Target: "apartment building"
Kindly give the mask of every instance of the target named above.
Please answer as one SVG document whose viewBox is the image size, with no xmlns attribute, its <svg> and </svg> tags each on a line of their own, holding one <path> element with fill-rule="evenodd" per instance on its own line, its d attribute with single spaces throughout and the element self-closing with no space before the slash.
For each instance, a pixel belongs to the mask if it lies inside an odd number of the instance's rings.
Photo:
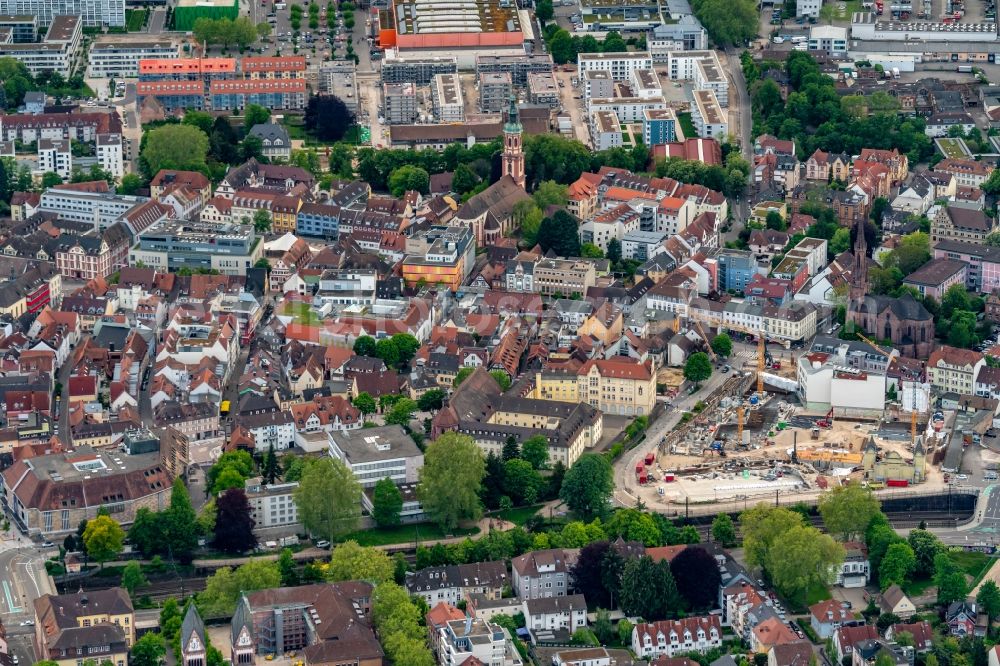
<svg viewBox="0 0 1000 666">
<path fill-rule="evenodd" d="M 679 138 L 677 113 L 671 108 L 659 109 L 652 109 L 646 108 L 643 113 L 643 138 L 645 145 L 651 146 L 675 142 Z"/>
<path fill-rule="evenodd" d="M 119 134 L 98 134 L 96 144 L 96 152 L 99 164 L 101 168 L 109 173 L 115 178 L 120 178 L 124 173 L 124 159 L 122 143 L 122 136 Z"/>
<path fill-rule="evenodd" d="M 490 73 L 505 72 L 509 73 L 513 84 L 519 86 L 526 86 L 527 74 L 532 73 L 553 72 L 553 61 L 551 55 L 545 53 L 541 54 L 536 53 L 529 55 L 480 55 L 476 57 L 475 66 L 478 81 L 483 74 Z"/>
<path fill-rule="evenodd" d="M 584 93 L 583 97 L 588 103 L 594 99 L 610 99 L 614 97 L 615 83 L 610 71 L 597 69 L 581 73 L 581 79 L 583 83 Z"/>
<path fill-rule="evenodd" d="M 664 23 L 657 26 L 647 33 L 647 45 L 654 63 L 660 64 L 668 62 L 669 53 L 676 51 L 702 51 L 708 49 L 708 39 L 707 32 L 697 18 L 692 14 L 686 14 L 678 19 L 675 23 Z"/>
<path fill-rule="evenodd" d="M 990 176 L 995 168 L 992 164 L 969 159 L 959 159 L 947 158 L 942 160 L 934 167 L 934 171 L 954 176 L 958 186 L 979 188 Z"/>
<path fill-rule="evenodd" d="M 585 72 L 598 70 L 607 71 L 615 81 L 630 81 L 633 71 L 637 69 L 651 70 L 653 66 L 652 58 L 648 52 L 612 52 L 610 53 L 582 53 L 577 55 L 579 76 L 583 76 Z"/>
<path fill-rule="evenodd" d="M 478 79 L 480 101 L 479 108 L 482 113 L 500 113 L 509 108 L 513 87 L 513 78 L 511 72 L 482 72 Z"/>
<path fill-rule="evenodd" d="M 590 114 L 590 129 L 591 145 L 596 152 L 623 146 L 623 141 L 622 131 L 616 115 L 610 111 L 595 111 Z"/>
<path fill-rule="evenodd" d="M 560 101 L 557 80 L 552 72 L 545 72 L 541 73 L 529 73 L 527 81 L 529 97 L 531 104 L 546 106 L 554 108 L 560 106 Z"/>
<path fill-rule="evenodd" d="M 469 594 L 475 593 L 484 595 L 487 599 L 500 599 L 504 588 L 509 582 L 506 561 L 488 561 L 476 563 L 430 567 L 414 572 L 407 572 L 404 585 L 410 594 L 421 596 L 431 608 L 441 601 L 454 605 L 467 598 Z"/>
<path fill-rule="evenodd" d="M 55 173 L 65 180 L 69 179 L 72 174 L 72 156 L 69 139 L 40 139 L 37 145 L 38 163 L 39 172 L 44 174 L 50 172 Z"/>
<path fill-rule="evenodd" d="M 438 74 L 433 79 L 431 89 L 432 100 L 435 116 L 440 123 L 461 123 L 464 119 L 464 99 L 458 74 Z"/>
<path fill-rule="evenodd" d="M 693 98 L 692 113 L 692 122 L 699 137 L 706 137 L 720 139 L 724 139 L 729 129 L 727 114 L 723 110 L 713 90 L 695 90 L 692 94 Z"/>
<path fill-rule="evenodd" d="M 383 60 L 381 68 L 381 83 L 411 83 L 422 86 L 429 85 L 435 75 L 442 74 L 454 74 L 458 71 L 456 58 L 452 57 L 443 56 L 439 57 L 413 58 L 400 59 L 390 57 Z"/>
<path fill-rule="evenodd" d="M 951 392 L 961 395 L 973 395 L 975 391 L 975 379 L 981 368 L 985 366 L 985 360 L 982 354 L 976 351 L 941 345 L 934 349 L 929 356 L 926 369 L 928 381 L 935 390 L 942 393 Z"/>
<path fill-rule="evenodd" d="M 38 16 L 28 14 L 22 15 L 0 15 L 0 30 L 10 29 L 13 43 L 23 43 L 35 41 L 39 32 Z"/>
<path fill-rule="evenodd" d="M 213 111 L 240 111 L 252 104 L 271 109 L 290 110 L 300 110 L 305 108 L 308 95 L 305 78 L 273 78 L 269 79 L 215 80 L 210 83 L 209 92 Z"/>
<path fill-rule="evenodd" d="M 135 640 L 135 614 L 128 592 L 118 587 L 101 590 L 91 590 L 61 595 L 45 594 L 33 601 L 33 637 L 35 652 L 41 660 L 51 661 L 61 666 L 75 666 L 87 660 L 98 660 L 120 666 L 127 666 L 129 650 Z"/>
<path fill-rule="evenodd" d="M 637 624 L 632 631 L 632 650 L 638 656 L 651 658 L 661 656 L 672 657 L 676 654 L 691 652 L 703 653 L 722 645 L 722 627 L 718 615 L 710 616 L 695 616 L 677 620 L 667 620 L 658 622 Z"/>
<path fill-rule="evenodd" d="M 179 57 L 178 45 L 169 39 L 152 39 L 135 42 L 123 42 L 120 35 L 97 36 L 88 53 L 87 77 L 95 78 L 134 78 L 139 76 L 139 62 L 143 59 L 175 59 Z"/>
<path fill-rule="evenodd" d="M 418 113 L 417 109 L 416 86 L 411 83 L 385 83 L 383 87 L 383 102 L 384 118 L 388 124 L 409 124 L 414 122 L 417 118 Z"/>
<path fill-rule="evenodd" d="M 41 211 L 58 214 L 61 219 L 77 222 L 94 224 L 96 229 L 103 229 L 111 226 L 130 210 L 149 200 L 141 196 L 112 194 L 107 191 L 91 191 L 69 185 L 50 187 L 42 193 L 39 206 Z"/>
<path fill-rule="evenodd" d="M 667 67 L 668 75 L 671 80 L 693 81 L 695 90 L 710 90 L 714 92 L 720 105 L 724 107 L 728 106 L 728 82 L 726 78 L 716 52 L 709 50 L 701 51 L 675 51 L 667 54 Z"/>
<path fill-rule="evenodd" d="M 468 618 L 447 621 L 438 631 L 436 638 L 436 649 L 440 666 L 459 666 L 463 664 L 480 664 L 494 666 L 522 666 L 523 662 L 507 631 L 499 625 L 490 623 L 485 619 L 468 617 Z"/>
<path fill-rule="evenodd" d="M 516 595 L 522 599 L 532 599 L 546 597 L 567 596 L 570 582 L 569 567 L 565 553 L 561 548 L 529 552 L 512 559 L 512 587 Z"/>
<path fill-rule="evenodd" d="M 246 480 L 244 488 L 250 505 L 250 515 L 254 519 L 256 528 L 261 529 L 298 525 L 299 521 L 296 504 L 293 497 L 293 492 L 298 486 L 297 482 L 273 484 L 264 484 L 260 476 Z"/>
<path fill-rule="evenodd" d="M 467 227 L 435 226 L 406 239 L 406 255 L 402 264 L 402 276 L 408 285 L 427 284 L 441 284 L 455 291 L 468 279 L 475 262 L 475 246 L 472 229 Z"/>
<path fill-rule="evenodd" d="M 64 15 L 81 17 L 84 27 L 100 28 L 104 26 L 113 27 L 125 27 L 125 0 L 62 0 L 58 2 L 51 0 L 0 0 L 0 14 L 9 15 L 31 15 L 37 17 L 39 25 L 51 24 L 54 18 Z"/>
</svg>

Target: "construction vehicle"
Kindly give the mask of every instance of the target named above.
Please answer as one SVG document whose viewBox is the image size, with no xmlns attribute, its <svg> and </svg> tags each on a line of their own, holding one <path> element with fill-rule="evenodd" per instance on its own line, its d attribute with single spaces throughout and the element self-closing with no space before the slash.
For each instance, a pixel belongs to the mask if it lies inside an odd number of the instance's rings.
<svg viewBox="0 0 1000 666">
<path fill-rule="evenodd" d="M 834 411 L 832 407 L 824 418 L 816 422 L 816 426 L 819 428 L 831 428 L 833 423 L 833 415 Z"/>
<path fill-rule="evenodd" d="M 712 347 L 711 342 L 701 325 L 700 321 L 694 320 L 695 327 L 699 334 L 705 341 L 707 350 L 711 357 L 713 363 L 718 363 L 718 358 Z"/>
</svg>

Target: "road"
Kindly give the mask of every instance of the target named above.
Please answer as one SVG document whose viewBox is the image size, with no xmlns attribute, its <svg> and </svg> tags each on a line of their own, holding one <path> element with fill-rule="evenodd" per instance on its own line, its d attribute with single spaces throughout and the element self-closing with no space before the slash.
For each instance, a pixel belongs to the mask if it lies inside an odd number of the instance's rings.
<svg viewBox="0 0 1000 666">
<path fill-rule="evenodd" d="M 44 566 L 44 555 L 25 538 L 0 540 L 0 616 L 3 620 L 11 650 L 23 664 L 35 663 L 36 659 L 32 645 L 34 628 L 23 623 L 34 619 L 34 601 L 42 595 L 56 593 L 55 587 Z"/>
<path fill-rule="evenodd" d="M 151 12 L 147 27 L 147 31 L 151 34 L 160 34 L 166 29 L 166 8 L 154 8 Z"/>
<path fill-rule="evenodd" d="M 739 141 L 742 155 L 751 166 L 753 162 L 752 146 L 753 142 L 752 131 L 752 107 L 740 60 L 740 52 L 732 46 L 724 52 L 729 65 L 724 67 L 730 82 L 730 92 L 729 96 L 730 110 L 730 131 Z M 734 219 L 740 222 L 745 222 L 749 214 L 747 197 L 743 196 L 731 201 Z"/>
</svg>

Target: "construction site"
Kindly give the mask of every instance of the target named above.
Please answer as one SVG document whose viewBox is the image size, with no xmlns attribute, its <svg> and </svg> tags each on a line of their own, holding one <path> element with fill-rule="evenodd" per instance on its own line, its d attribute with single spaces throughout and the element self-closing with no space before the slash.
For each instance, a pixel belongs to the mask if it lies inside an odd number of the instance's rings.
<svg viewBox="0 0 1000 666">
<path fill-rule="evenodd" d="M 928 412 L 926 400 L 909 399 L 910 410 L 904 411 L 907 401 L 894 404 L 881 403 L 881 408 L 850 414 L 840 413 L 830 404 L 824 412 L 805 407 L 794 372 L 796 366 L 814 364 L 814 351 L 792 356 L 791 372 L 776 373 L 776 363 L 762 335 L 757 337 L 756 358 L 748 363 L 746 370 L 736 370 L 713 394 L 682 415 L 679 427 L 647 443 L 648 451 L 635 465 L 635 486 L 628 490 L 647 504 L 686 506 L 717 502 L 753 504 L 766 498 L 805 499 L 842 482 L 857 481 L 877 490 L 918 485 L 930 491 L 950 481 L 940 469 L 955 421 L 946 424 L 944 414 Z M 895 363 L 898 353 L 882 350 L 870 340 L 864 341 L 888 358 L 887 369 Z M 885 374 L 865 373 L 867 380 L 881 380 L 880 398 L 886 393 Z M 847 369 L 838 366 L 830 381 L 838 381 Z"/>
</svg>

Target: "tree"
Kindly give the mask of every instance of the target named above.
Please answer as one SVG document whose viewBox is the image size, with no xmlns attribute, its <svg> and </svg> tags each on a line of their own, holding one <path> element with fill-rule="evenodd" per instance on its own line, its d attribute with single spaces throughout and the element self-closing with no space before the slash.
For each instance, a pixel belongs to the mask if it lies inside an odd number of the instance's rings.
<svg viewBox="0 0 1000 666">
<path fill-rule="evenodd" d="M 610 591 L 605 587 L 605 582 L 610 582 L 609 577 L 604 575 L 606 558 L 609 552 L 613 552 L 608 541 L 601 540 L 588 543 L 582 547 L 576 562 L 573 566 L 571 573 L 575 589 L 586 589 L 589 601 L 600 607 L 612 607 L 612 592 L 617 595 L 618 589 Z M 615 566 L 609 561 L 609 569 Z"/>
<path fill-rule="evenodd" d="M 147 632 L 134 643 L 130 652 L 129 663 L 132 666 L 160 666 L 164 661 L 166 650 L 164 639 L 160 633 L 154 632 Z"/>
<path fill-rule="evenodd" d="M 421 342 L 412 335 L 407 333 L 397 333 L 390 338 L 396 347 L 400 366 L 404 366 L 409 364 L 421 346 Z"/>
<path fill-rule="evenodd" d="M 743 535 L 743 544 L 746 562 L 752 567 L 766 568 L 771 552 L 775 547 L 775 543 L 780 535 L 796 527 L 803 525 L 803 518 L 801 514 L 785 508 L 775 507 L 760 504 L 743 512 L 739 517 Z"/>
<path fill-rule="evenodd" d="M 270 444 L 261 464 L 261 475 L 265 484 L 272 484 L 276 482 L 280 475 L 280 467 L 274 449 L 273 444 Z"/>
<path fill-rule="evenodd" d="M 552 19 L 554 12 L 553 4 L 552 0 L 538 0 L 535 4 L 535 15 L 543 24 Z"/>
<path fill-rule="evenodd" d="M 573 216 L 564 210 L 557 210 L 552 217 L 543 218 L 539 229 L 537 241 L 545 252 L 551 250 L 561 257 L 575 257 L 580 256 L 579 224 Z"/>
<path fill-rule="evenodd" d="M 296 503 L 302 524 L 311 535 L 333 541 L 338 537 L 356 529 L 360 514 L 361 488 L 352 472 L 339 460 L 325 457 L 308 463 L 303 471 L 299 485 L 293 492 L 293 498 Z"/>
<path fill-rule="evenodd" d="M 686 601 L 688 609 L 694 611 L 712 609 L 717 602 L 717 592 L 721 579 L 718 563 L 703 547 L 690 546 L 678 553 L 670 563 L 670 568 L 680 596 Z"/>
<path fill-rule="evenodd" d="M 851 234 L 850 229 L 846 227 L 838 228 L 829 242 L 829 250 L 831 254 L 836 255 L 848 250 L 851 248 Z"/>
<path fill-rule="evenodd" d="M 573 466 L 566 472 L 560 492 L 560 497 L 574 513 L 586 519 L 603 516 L 607 513 L 609 501 L 614 487 L 612 470 L 609 460 L 601 455 L 590 453 L 581 456 Z"/>
<path fill-rule="evenodd" d="M 125 534 L 120 525 L 108 515 L 99 515 L 95 518 L 88 521 L 83 534 L 83 541 L 88 556 L 93 560 L 100 562 L 103 569 L 103 563 L 114 558 L 122 551 Z"/>
<path fill-rule="evenodd" d="M 250 453 L 242 450 L 223 453 L 206 474 L 206 481 L 213 494 L 217 494 L 231 488 L 240 488 L 244 486 L 244 481 L 254 475 L 254 462 Z"/>
<path fill-rule="evenodd" d="M 883 591 L 895 584 L 901 586 L 905 584 L 916 567 L 916 558 L 912 548 L 905 542 L 898 542 L 889 546 L 880 564 L 879 571 L 879 578 L 880 586 Z"/>
<path fill-rule="evenodd" d="M 817 585 L 828 585 L 832 580 L 833 573 L 844 560 L 844 548 L 828 535 L 811 526 L 807 527 L 800 524 L 778 535 L 773 548 L 769 551 L 765 568 L 777 589 L 784 595 L 802 600 L 810 588 Z"/>
<path fill-rule="evenodd" d="M 371 395 L 366 392 L 361 392 L 352 400 L 352 404 L 364 415 L 369 415 L 375 413 L 377 410 L 377 405 L 375 400 Z"/>
<path fill-rule="evenodd" d="M 686 379 L 697 385 L 707 380 L 712 375 L 712 368 L 710 360 L 707 354 L 703 352 L 696 352 L 690 356 L 685 364 L 683 374 Z"/>
<path fill-rule="evenodd" d="M 377 341 L 375 348 L 375 356 L 383 360 L 386 366 L 390 368 L 397 366 L 399 363 L 400 356 L 398 347 L 394 341 L 390 338 L 384 338 Z"/>
<path fill-rule="evenodd" d="M 386 424 L 391 424 L 403 426 L 408 426 L 413 414 L 417 408 L 417 403 L 409 398 L 402 398 L 396 402 L 386 414 L 384 419 Z"/>
<path fill-rule="evenodd" d="M 216 500 L 217 514 L 213 543 L 216 548 L 228 553 L 242 553 L 253 549 L 258 544 L 253 529 L 256 524 L 251 515 L 251 510 L 247 496 L 244 490 L 240 488 L 233 488 L 220 495 Z"/>
<path fill-rule="evenodd" d="M 429 191 L 429 173 L 423 168 L 411 165 L 403 165 L 390 173 L 388 184 L 389 190 L 394 197 L 402 197 L 405 192 L 412 190 L 425 194 Z"/>
<path fill-rule="evenodd" d="M 425 451 L 425 463 L 420 472 L 418 495 L 425 510 L 432 520 L 449 530 L 454 529 L 461 520 L 476 520 L 481 515 L 482 507 L 478 494 L 485 472 L 485 461 L 479 448 L 471 437 L 453 432 L 448 432 L 432 442 Z"/>
<path fill-rule="evenodd" d="M 784 231 L 787 225 L 779 212 L 771 210 L 766 214 L 765 224 L 766 228 L 779 231 Z"/>
<path fill-rule="evenodd" d="M 616 510 L 604 525 L 604 531 L 609 539 L 620 537 L 628 541 L 638 541 L 648 548 L 663 545 L 663 536 L 654 518 L 649 514 L 633 508 Z"/>
<path fill-rule="evenodd" d="M 725 357 L 731 356 L 733 348 L 731 337 L 724 333 L 720 333 L 714 337 L 711 343 L 712 349 L 718 356 Z"/>
<path fill-rule="evenodd" d="M 847 485 L 839 486 L 819 496 L 818 508 L 827 530 L 831 533 L 838 535 L 845 541 L 863 533 L 875 515 L 880 513 L 880 505 L 871 490 L 855 482 Z"/>
<path fill-rule="evenodd" d="M 663 619 L 674 615 L 681 609 L 682 603 L 669 563 L 665 560 L 656 563 L 648 556 L 631 559 L 626 563 L 622 573 L 620 599 L 620 607 L 627 616 L 638 616 L 650 621 Z"/>
<path fill-rule="evenodd" d="M 473 171 L 471 167 L 464 163 L 458 165 L 453 173 L 451 190 L 459 194 L 465 194 L 475 189 L 479 184 L 481 180 L 479 176 Z"/>
<path fill-rule="evenodd" d="M 271 229 L 272 221 L 270 213 L 264 209 L 258 209 L 253 216 L 252 223 L 255 231 L 259 234 L 265 233 Z"/>
<path fill-rule="evenodd" d="M 146 168 L 146 173 L 151 177 L 162 169 L 172 169 L 202 171 L 207 168 L 206 161 L 209 145 L 208 137 L 197 127 L 181 124 L 166 124 L 149 131 L 144 137 L 145 146 L 142 150 L 141 159 Z"/>
<path fill-rule="evenodd" d="M 375 484 L 373 492 L 373 506 L 372 517 L 378 526 L 385 527 L 399 524 L 403 501 L 399 489 L 391 478 L 385 478 Z"/>
<path fill-rule="evenodd" d="M 615 633 L 608 610 L 600 608 L 596 610 L 596 617 L 593 626 L 593 630 L 600 644 L 605 644 L 610 642 L 614 639 Z"/>
<path fill-rule="evenodd" d="M 338 97 L 330 95 L 317 95 L 309 98 L 304 119 L 304 123 L 307 130 L 315 135 L 320 141 L 333 142 L 340 141 L 346 132 L 355 122 L 354 116 L 343 102 Z"/>
<path fill-rule="evenodd" d="M 917 576 L 928 577 L 934 575 L 934 560 L 937 555 L 945 550 L 944 544 L 939 540 L 937 536 L 925 529 L 913 529 L 909 534 L 907 540 L 914 553 L 917 562 L 913 573 Z"/>
<path fill-rule="evenodd" d="M 206 589 L 198 594 L 199 608 L 203 614 L 218 615 L 233 615 L 241 594 L 263 589 L 275 588 L 281 585 L 281 573 L 277 562 L 253 559 L 235 569 L 224 567 L 216 570 L 214 574 L 206 579 Z"/>
<path fill-rule="evenodd" d="M 147 558 L 157 553 L 166 552 L 166 542 L 163 514 L 153 512 L 145 506 L 138 509 L 128 534 L 129 541 Z"/>
<path fill-rule="evenodd" d="M 418 408 L 422 411 L 432 411 L 442 409 L 445 394 L 442 389 L 430 389 L 421 395 L 417 402 Z"/>
<path fill-rule="evenodd" d="M 987 580 L 982 583 L 976 596 L 976 601 L 982 611 L 986 613 L 989 619 L 988 626 L 992 626 L 993 621 L 1000 615 L 1000 589 L 993 580 Z"/>
<path fill-rule="evenodd" d="M 733 2 L 726 0 L 696 0 L 692 5 L 695 14 L 702 23 L 714 43 L 720 47 L 728 45 L 742 46 L 757 35 L 758 14 L 756 6 L 751 0 L 737 0 Z"/>
<path fill-rule="evenodd" d="M 941 552 L 935 558 L 935 572 L 933 580 L 938 589 L 938 604 L 944 604 L 964 600 L 969 592 L 964 572 L 958 567 L 947 553 Z"/>
<path fill-rule="evenodd" d="M 514 458 L 504 462 L 504 491 L 517 504 L 532 504 L 537 500 L 539 491 L 542 481 L 538 473 L 528 461 L 520 458 Z"/>
<path fill-rule="evenodd" d="M 725 513 L 719 513 L 713 521 L 711 531 L 713 539 L 718 542 L 724 547 L 733 547 L 737 544 L 735 527 L 731 517 Z"/>
<path fill-rule="evenodd" d="M 511 380 L 505 371 L 497 370 L 491 370 L 489 373 L 494 379 L 500 387 L 501 391 L 505 391 L 510 388 Z"/>
<path fill-rule="evenodd" d="M 373 357 L 376 356 L 377 342 L 372 336 L 363 335 L 357 338 L 353 346 L 353 350 L 356 355 L 361 356 Z"/>
<path fill-rule="evenodd" d="M 375 585 L 394 580 L 395 564 L 385 551 L 372 547 L 362 547 L 356 541 L 350 540 L 336 546 L 331 553 L 330 564 L 328 571 L 328 579 L 333 582 L 349 580 L 361 580 Z"/>
<path fill-rule="evenodd" d="M 580 252 L 580 256 L 584 258 L 596 259 L 600 259 L 604 258 L 604 252 L 598 247 L 591 243 L 584 243 L 581 247 Z"/>
<path fill-rule="evenodd" d="M 544 467 L 548 460 L 548 439 L 543 435 L 536 435 L 525 440 L 521 447 L 521 457 L 530 463 L 534 469 L 540 469 Z"/>
<path fill-rule="evenodd" d="M 262 106 L 255 104 L 248 104 L 244 111 L 244 127 L 248 131 L 255 126 L 261 124 L 269 123 L 271 116 L 270 110 Z"/>
<path fill-rule="evenodd" d="M 135 560 L 130 560 L 123 569 L 121 579 L 122 587 L 128 590 L 130 595 L 134 594 L 136 588 L 148 585 L 148 581 L 143 573 L 139 562 Z"/>
<path fill-rule="evenodd" d="M 606 256 L 613 264 L 618 264 L 622 259 L 622 252 L 621 243 L 617 238 L 613 238 L 608 241 Z"/>
<path fill-rule="evenodd" d="M 466 367 L 462 367 L 457 373 L 453 382 L 453 388 L 457 388 L 467 377 L 471 375 L 475 368 Z"/>
<path fill-rule="evenodd" d="M 42 189 L 47 189 L 59 185 L 63 183 L 63 178 L 55 172 L 48 171 L 43 174 L 41 184 Z"/>
<path fill-rule="evenodd" d="M 986 194 L 993 195 L 1000 194 L 1000 172 L 995 170 L 985 182 L 980 187 Z"/>
</svg>

